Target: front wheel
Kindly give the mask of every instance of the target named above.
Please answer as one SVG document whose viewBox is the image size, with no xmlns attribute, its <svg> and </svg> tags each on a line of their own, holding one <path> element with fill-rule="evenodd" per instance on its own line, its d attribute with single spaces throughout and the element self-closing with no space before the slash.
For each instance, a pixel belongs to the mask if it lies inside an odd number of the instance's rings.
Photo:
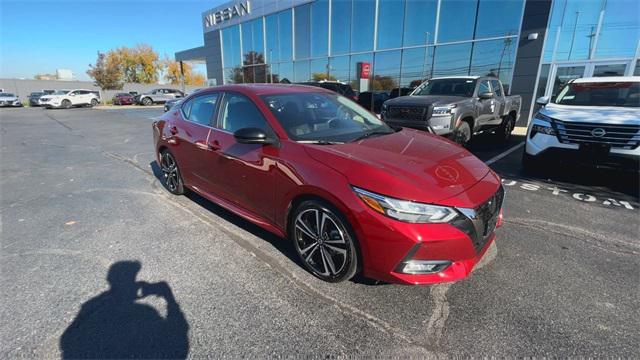
<svg viewBox="0 0 640 360">
<path fill-rule="evenodd" d="M 184 194 L 184 185 L 182 180 L 180 171 L 177 163 L 174 157 L 171 152 L 167 150 L 163 150 L 161 153 L 161 167 L 163 183 L 166 188 L 174 195 L 180 195 Z"/>
<path fill-rule="evenodd" d="M 461 121 L 461 122 L 458 126 L 454 131 L 454 135 L 453 140 L 457 143 L 462 146 L 465 146 L 470 140 L 472 135 L 471 128 L 468 122 L 466 121 Z"/>
<path fill-rule="evenodd" d="M 289 233 L 297 253 L 304 266 L 314 275 L 322 280 L 329 282 L 342 282 L 350 279 L 356 274 L 358 267 L 358 255 L 356 251 L 355 238 L 344 216 L 331 207 L 319 201 L 309 200 L 302 203 L 297 207 L 291 221 Z"/>
<path fill-rule="evenodd" d="M 71 101 L 70 101 L 66 99 L 64 100 L 63 100 L 61 104 L 63 109 L 68 109 L 72 107 L 72 105 Z"/>
<path fill-rule="evenodd" d="M 526 173 L 530 173 L 532 174 L 539 173 L 541 170 L 541 165 L 538 159 L 534 156 L 527 154 L 526 149 L 523 151 L 522 162 L 523 168 Z"/>
</svg>

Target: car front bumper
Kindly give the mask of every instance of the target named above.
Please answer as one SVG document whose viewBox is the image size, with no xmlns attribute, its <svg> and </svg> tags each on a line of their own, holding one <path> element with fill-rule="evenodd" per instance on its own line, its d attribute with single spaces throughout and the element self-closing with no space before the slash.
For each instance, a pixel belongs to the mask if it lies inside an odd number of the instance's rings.
<svg viewBox="0 0 640 360">
<path fill-rule="evenodd" d="M 368 277 L 392 283 L 416 285 L 458 281 L 467 277 L 484 255 L 496 236 L 494 230 L 488 230 L 488 234 L 479 238 L 473 235 L 473 229 L 462 226 L 458 222 L 470 221 L 461 213 L 455 223 L 431 224 L 418 224 L 403 222 L 381 215 L 362 204 L 362 210 L 357 212 L 357 220 L 353 222 L 357 237 L 360 241 L 364 259 L 363 274 Z M 465 192 L 467 196 L 441 204 L 460 208 L 465 207 L 476 208 L 485 203 L 501 190 L 500 180 L 495 174 L 491 173 L 480 182 Z M 409 261 L 417 262 L 448 263 L 446 267 L 440 271 L 425 274 L 409 273 L 402 270 Z M 502 225 L 502 199 L 494 219 L 496 228 Z"/>
<path fill-rule="evenodd" d="M 606 156 L 600 157 L 596 157 L 581 152 L 579 144 L 565 143 L 561 143 L 556 135 L 549 135 L 541 133 L 537 133 L 531 138 L 532 125 L 543 125 L 548 126 L 548 123 L 543 122 L 534 118 L 527 131 L 525 150 L 526 154 L 530 155 L 542 160 L 554 161 L 561 160 L 582 164 L 609 167 L 623 168 L 633 170 L 638 170 L 640 161 L 640 147 L 633 149 L 625 149 L 612 147 Z"/>
</svg>

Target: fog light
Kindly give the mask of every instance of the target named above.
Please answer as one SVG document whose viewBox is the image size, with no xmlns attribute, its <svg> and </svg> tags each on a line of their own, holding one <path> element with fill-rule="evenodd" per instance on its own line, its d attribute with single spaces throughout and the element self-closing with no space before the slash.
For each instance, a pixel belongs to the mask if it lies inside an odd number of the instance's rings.
<svg viewBox="0 0 640 360">
<path fill-rule="evenodd" d="M 423 274 L 436 273 L 441 271 L 447 268 L 451 263 L 450 261 L 444 261 L 440 260 L 436 261 L 430 260 L 412 260 L 405 262 L 402 272 L 409 274 Z"/>
</svg>

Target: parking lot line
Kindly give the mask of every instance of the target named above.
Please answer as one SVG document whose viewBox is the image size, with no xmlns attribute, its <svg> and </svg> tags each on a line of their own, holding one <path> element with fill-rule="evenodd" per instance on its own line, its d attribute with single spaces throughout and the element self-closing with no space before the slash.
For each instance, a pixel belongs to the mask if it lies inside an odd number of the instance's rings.
<svg viewBox="0 0 640 360">
<path fill-rule="evenodd" d="M 492 163 L 496 162 L 512 153 L 520 148 L 525 145 L 525 142 L 522 142 L 501 153 L 488 160 L 485 162 L 487 165 L 491 165 Z"/>
</svg>

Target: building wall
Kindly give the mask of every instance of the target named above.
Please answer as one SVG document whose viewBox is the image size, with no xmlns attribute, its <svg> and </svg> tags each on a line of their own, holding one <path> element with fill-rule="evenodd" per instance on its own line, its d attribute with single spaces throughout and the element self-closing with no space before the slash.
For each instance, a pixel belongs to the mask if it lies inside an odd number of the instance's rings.
<svg viewBox="0 0 640 360">
<path fill-rule="evenodd" d="M 122 90 L 101 90 L 90 81 L 69 81 L 47 80 L 15 79 L 0 79 L 0 87 L 6 91 L 18 95 L 21 101 L 27 101 L 28 95 L 32 92 L 36 92 L 45 89 L 61 90 L 62 89 L 84 89 L 100 91 L 102 100 L 110 100 L 116 93 L 134 91 L 141 93 L 149 91 L 156 88 L 173 88 L 180 89 L 180 86 L 149 84 L 126 83 Z M 185 89 L 188 92 L 199 86 L 186 86 Z"/>
<path fill-rule="evenodd" d="M 545 37 L 547 33 L 547 27 L 552 0 L 540 0 L 538 1 L 527 1 L 525 8 L 518 48 L 512 85 L 512 94 L 516 94 L 521 95 L 522 101 L 521 116 L 517 125 L 525 126 L 528 121 L 534 95 L 536 82 L 538 78 L 538 71 L 541 60 L 541 55 L 543 50 Z M 529 34 L 538 34 L 536 40 L 528 40 Z"/>
</svg>

